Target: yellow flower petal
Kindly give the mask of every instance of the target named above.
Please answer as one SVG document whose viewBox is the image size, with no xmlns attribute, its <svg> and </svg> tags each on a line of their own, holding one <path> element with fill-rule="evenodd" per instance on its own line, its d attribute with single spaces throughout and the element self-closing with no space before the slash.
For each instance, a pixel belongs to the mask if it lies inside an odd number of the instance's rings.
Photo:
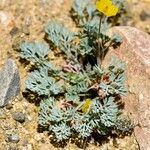
<svg viewBox="0 0 150 150">
<path fill-rule="evenodd" d="M 111 0 L 97 0 L 96 2 L 96 6 L 97 10 L 98 10 L 103 13 L 107 16 L 110 17 L 111 16 L 115 16 L 116 15 L 118 11 L 118 7 L 117 6 L 113 4 Z"/>
<path fill-rule="evenodd" d="M 86 99 L 84 104 L 83 104 L 81 108 L 82 110 L 82 112 L 86 113 L 89 109 L 92 103 L 92 99 Z"/>
<path fill-rule="evenodd" d="M 106 13 L 106 16 L 110 17 L 111 16 L 115 16 L 117 14 L 118 10 L 119 10 L 117 6 L 113 5 L 111 5 L 108 9 Z"/>
<path fill-rule="evenodd" d="M 105 13 L 110 5 L 112 4 L 110 0 L 97 0 L 96 4 L 96 8 L 101 12 L 105 14 Z"/>
</svg>

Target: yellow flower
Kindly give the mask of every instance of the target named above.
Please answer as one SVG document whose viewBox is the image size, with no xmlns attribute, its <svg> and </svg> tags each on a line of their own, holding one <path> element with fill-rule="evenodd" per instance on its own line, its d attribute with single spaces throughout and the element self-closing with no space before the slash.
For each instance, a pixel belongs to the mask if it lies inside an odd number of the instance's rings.
<svg viewBox="0 0 150 150">
<path fill-rule="evenodd" d="M 115 5 L 113 4 L 111 0 L 97 0 L 96 2 L 96 6 L 97 10 L 98 10 L 103 13 L 107 16 L 109 17 L 114 16 L 116 15 L 119 10 L 119 8 Z"/>
<path fill-rule="evenodd" d="M 84 104 L 83 104 L 81 108 L 82 110 L 82 112 L 86 113 L 90 108 L 92 104 L 92 99 L 86 99 Z"/>
</svg>

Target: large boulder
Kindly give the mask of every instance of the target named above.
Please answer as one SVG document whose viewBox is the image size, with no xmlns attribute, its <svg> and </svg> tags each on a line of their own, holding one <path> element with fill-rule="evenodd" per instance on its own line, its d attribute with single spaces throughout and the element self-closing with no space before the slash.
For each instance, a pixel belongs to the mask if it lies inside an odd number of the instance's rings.
<svg viewBox="0 0 150 150">
<path fill-rule="evenodd" d="M 125 110 L 130 113 L 129 114 L 131 118 L 134 122 L 136 126 L 134 131 L 141 150 L 150 150 L 150 35 L 139 30 L 133 27 L 115 27 L 110 30 L 114 33 L 120 34 L 123 38 L 123 43 L 116 49 L 110 49 L 105 58 L 103 65 L 104 66 L 109 63 L 112 56 L 113 55 L 115 55 L 121 59 L 126 62 L 127 66 L 126 71 L 127 80 L 127 84 L 129 89 L 129 93 L 128 96 L 123 98 L 123 100 L 125 104 Z"/>
<path fill-rule="evenodd" d="M 20 89 L 20 78 L 17 66 L 14 60 L 12 59 L 8 59 L 4 67 L 0 72 L 0 107 L 2 107 L 6 105 L 9 101 L 19 93 Z"/>
</svg>

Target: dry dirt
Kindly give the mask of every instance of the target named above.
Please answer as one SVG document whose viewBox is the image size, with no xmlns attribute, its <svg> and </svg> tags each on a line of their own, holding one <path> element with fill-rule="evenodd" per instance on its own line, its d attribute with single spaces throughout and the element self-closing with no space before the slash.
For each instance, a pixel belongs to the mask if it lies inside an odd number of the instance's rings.
<svg viewBox="0 0 150 150">
<path fill-rule="evenodd" d="M 20 94 L 13 102 L 9 107 L 0 110 L 0 150 L 5 150 L 12 146 L 17 148 L 20 150 L 55 150 L 59 149 L 70 150 L 78 150 L 79 148 L 75 145 L 70 143 L 64 148 L 57 148 L 50 144 L 49 136 L 45 133 L 37 133 L 37 123 L 38 107 L 34 103 L 30 103 L 21 95 L 24 90 L 24 84 L 27 74 L 28 67 L 24 65 L 19 62 L 19 56 L 17 52 L 12 48 L 12 44 L 17 49 L 17 43 L 20 43 L 22 41 L 43 41 L 44 33 L 43 28 L 49 21 L 54 19 L 63 22 L 65 25 L 73 30 L 75 29 L 75 25 L 69 16 L 69 11 L 72 4 L 72 0 L 29 0 L 25 1 L 17 0 L 0 0 L 0 34 L 1 32 L 0 41 L 0 67 L 2 67 L 8 57 L 13 57 L 16 61 L 18 65 L 20 73 L 21 81 L 21 90 Z M 110 141 L 101 145 L 88 144 L 88 150 L 136 150 L 138 149 L 138 145 L 133 135 L 118 139 L 110 139 Z M 145 0 L 141 1 L 135 0 L 128 0 L 133 2 L 130 6 L 131 14 L 129 15 L 134 16 L 130 21 L 129 24 L 147 32 L 150 32 L 150 26 L 149 19 L 142 19 L 145 21 L 139 21 L 141 12 L 148 10 L 148 4 L 150 4 L 150 0 Z M 20 111 L 26 113 L 26 119 L 25 123 L 21 124 L 16 122 L 12 117 L 12 113 Z M 9 143 L 6 139 L 8 134 L 13 134 L 15 133 L 19 134 L 20 140 L 17 144 Z"/>
</svg>

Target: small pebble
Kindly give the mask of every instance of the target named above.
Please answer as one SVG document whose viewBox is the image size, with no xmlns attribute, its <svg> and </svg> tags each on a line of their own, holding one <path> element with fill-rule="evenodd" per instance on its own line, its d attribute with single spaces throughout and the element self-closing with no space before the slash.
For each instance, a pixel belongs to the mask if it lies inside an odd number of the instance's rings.
<svg viewBox="0 0 150 150">
<path fill-rule="evenodd" d="M 0 116 L 4 115 L 5 113 L 4 109 L 0 108 Z"/>
<path fill-rule="evenodd" d="M 27 118 L 30 122 L 32 119 L 32 117 L 28 115 Z"/>
<path fill-rule="evenodd" d="M 16 27 L 13 27 L 11 31 L 10 30 L 10 34 L 12 37 L 16 35 L 19 31 L 20 30 Z"/>
<path fill-rule="evenodd" d="M 42 135 L 38 133 L 39 134 L 35 134 L 34 137 L 34 138 L 36 141 L 40 141 L 42 139 Z"/>
<path fill-rule="evenodd" d="M 140 15 L 140 19 L 143 21 L 145 21 L 150 18 L 150 14 L 149 14 L 145 11 L 143 10 Z"/>
<path fill-rule="evenodd" d="M 6 110 L 7 109 L 9 110 L 13 108 L 13 105 L 10 103 L 9 102 L 6 106 Z"/>
<path fill-rule="evenodd" d="M 18 134 L 13 134 L 15 135 L 9 135 L 8 138 L 8 142 L 17 143 L 18 143 L 20 139 Z"/>
<path fill-rule="evenodd" d="M 25 35 L 30 35 L 30 31 L 28 26 L 24 25 L 26 26 L 23 26 L 22 31 Z"/>
<path fill-rule="evenodd" d="M 26 118 L 24 113 L 20 112 L 14 112 L 16 113 L 12 113 L 14 114 L 12 115 L 14 120 L 15 120 L 21 123 L 25 122 L 25 120 Z"/>
<path fill-rule="evenodd" d="M 10 147 L 6 150 L 18 150 L 18 148 L 14 147 Z"/>
</svg>

